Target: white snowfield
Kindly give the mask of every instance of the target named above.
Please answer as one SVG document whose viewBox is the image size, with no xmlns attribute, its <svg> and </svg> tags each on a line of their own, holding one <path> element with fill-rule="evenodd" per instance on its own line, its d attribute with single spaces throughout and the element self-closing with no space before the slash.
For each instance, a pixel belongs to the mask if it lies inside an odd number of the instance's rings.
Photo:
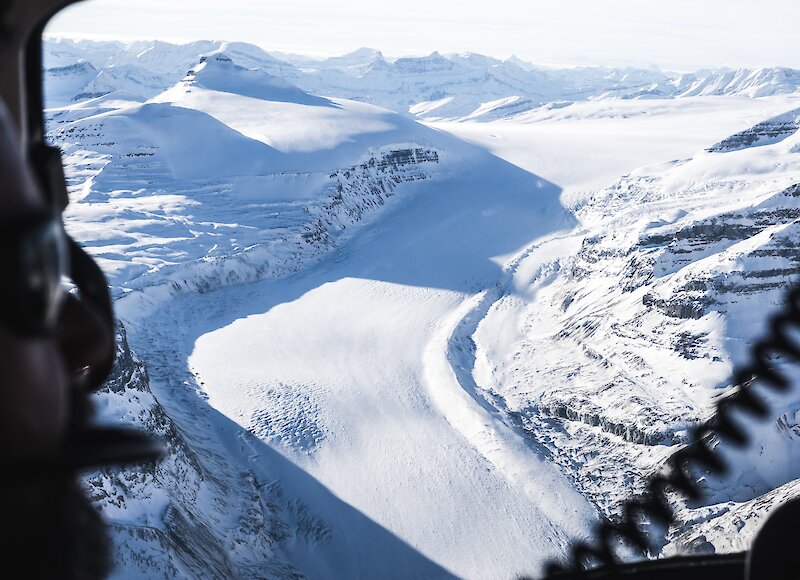
<svg viewBox="0 0 800 580">
<path fill-rule="evenodd" d="M 106 269 L 133 348 L 148 367 L 151 396 L 124 389 L 101 395 L 103 418 L 122 416 L 173 432 L 170 457 L 152 474 L 100 474 L 92 479 L 97 503 L 114 523 L 120 577 L 152 577 L 505 578 L 540 572 L 545 559 L 563 555 L 571 538 L 586 538 L 599 517 L 610 514 L 675 447 L 725 386 L 725 378 L 796 271 L 798 154 L 797 116 L 798 96 L 695 96 L 678 99 L 606 99 L 517 110 L 513 120 L 424 124 L 370 104 L 311 94 L 297 87 L 298 69 L 237 44 L 200 43 L 205 51 L 170 88 L 138 96 L 126 86 L 48 111 L 51 135 L 65 150 L 73 202 L 67 215 L 69 228 Z M 756 449 L 756 472 L 741 466 L 730 481 L 706 483 L 713 492 L 709 505 L 682 509 L 683 521 L 703 524 L 674 528 L 663 552 L 737 548 L 730 536 L 742 520 L 749 535 L 774 501 L 792 495 L 798 473 Z M 119 46 L 54 43 L 61 66 L 92 49 L 105 59 L 168 77 L 199 46 L 150 45 L 123 62 Z M 487 64 L 478 56 L 432 57 L 392 63 L 413 78 L 437 79 L 442 71 Z M 796 458 L 797 407 L 789 401 L 764 436 L 786 457 Z M 364 52 L 316 66 L 318 81 L 383 68 L 379 54 Z M 681 80 L 684 93 L 720 92 L 693 79 Z M 516 98 L 485 104 L 480 115 L 514 106 Z M 429 98 L 417 112 L 434 111 L 448 103 Z M 753 75 L 728 78 L 751 88 Z"/>
</svg>

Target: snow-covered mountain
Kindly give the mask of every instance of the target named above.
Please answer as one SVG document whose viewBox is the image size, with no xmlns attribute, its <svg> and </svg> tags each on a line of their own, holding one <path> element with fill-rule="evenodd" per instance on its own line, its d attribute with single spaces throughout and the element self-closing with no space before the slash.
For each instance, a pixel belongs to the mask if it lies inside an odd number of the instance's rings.
<svg viewBox="0 0 800 580">
<path fill-rule="evenodd" d="M 223 52 L 205 58 L 178 84 L 143 104 L 123 99 L 98 99 L 53 112 L 50 121 L 52 138 L 61 144 L 69 165 L 83 170 L 72 175 L 71 182 L 83 208 L 92 207 L 108 216 L 101 222 L 86 225 L 85 237 L 100 240 L 106 268 L 114 271 L 117 285 L 139 289 L 156 281 L 161 285 L 201 287 L 263 276 L 266 272 L 295 268 L 301 252 L 317 252 L 306 243 L 311 240 L 323 248 L 341 232 L 384 203 L 400 183 L 435 178 L 446 137 L 409 120 L 369 105 L 313 96 L 269 74 L 235 65 Z M 203 259 L 205 269 L 194 263 Z M 140 259 L 130 260 L 134 250 Z"/>
<path fill-rule="evenodd" d="M 118 311 L 139 358 L 123 347 L 116 375 L 100 398 L 103 415 L 137 422 L 167 439 L 171 454 L 152 472 L 105 472 L 88 479 L 93 497 L 114 526 L 120 576 L 202 576 L 203 565 L 226 577 L 450 576 L 446 568 L 490 572 L 511 559 L 521 572 L 527 562 L 555 553 L 571 533 L 582 532 L 596 514 L 588 502 L 570 490 L 556 469 L 540 464 L 534 478 L 566 504 L 558 506 L 534 492 L 533 482 L 512 483 L 502 474 L 479 475 L 485 453 L 498 453 L 496 442 L 475 449 L 436 412 L 413 429 L 429 444 L 406 446 L 408 452 L 431 454 L 430 442 L 459 449 L 456 463 L 437 456 L 422 461 L 444 471 L 425 485 L 429 500 L 413 512 L 402 502 L 379 514 L 315 479 L 314 472 L 292 455 L 320 447 L 329 427 L 262 406 L 257 424 L 241 426 L 207 403 L 205 383 L 186 361 L 201 327 L 217 316 L 228 317 L 231 310 L 189 306 L 196 296 L 220 296 L 214 290 L 259 280 L 300 279 L 313 265 L 323 278 L 330 264 L 348 264 L 348 249 L 357 243 L 393 247 L 401 254 L 420 251 L 416 266 L 398 283 L 413 287 L 441 286 L 430 303 L 435 312 L 452 304 L 450 285 L 472 287 L 498 270 L 488 259 L 475 264 L 471 256 L 478 246 L 489 252 L 515 249 L 534 228 L 562 228 L 572 222 L 557 200 L 557 188 L 445 133 L 369 104 L 314 96 L 267 72 L 240 66 L 224 51 L 203 57 L 180 82 L 141 104 L 119 92 L 49 111 L 50 137 L 64 149 L 73 203 L 66 216 L 70 232 L 90 250 L 109 275 Z M 488 541 L 463 518 L 452 524 L 460 542 L 457 550 L 438 531 L 447 515 L 432 508 L 445 500 L 460 511 L 472 505 L 498 539 L 494 556 L 482 559 L 474 550 Z M 378 215 L 408 212 L 409 204 L 425 208 L 401 229 L 388 228 L 385 242 L 377 243 Z M 323 403 L 287 386 L 265 386 L 266 401 L 307 402 L 309 412 Z M 510 431 L 498 439 L 502 454 L 539 461 Z M 461 239 L 455 234 L 476 221 L 496 239 L 488 248 L 482 236 Z M 376 467 L 374 471 L 415 495 L 417 488 L 394 472 Z M 376 276 L 389 265 L 390 255 L 376 250 L 369 253 Z M 515 514 L 516 542 L 504 537 L 509 522 L 491 503 Z M 496 177 L 505 184 L 502 198 L 483 195 Z M 440 241 L 438 252 L 426 252 L 426 235 Z M 413 533 L 414 514 L 430 522 Z M 452 494 L 459 489 L 476 498 L 463 502 Z M 471 473 L 467 482 L 449 483 L 460 472 Z M 376 489 L 369 502 L 382 501 L 385 492 Z M 276 436 L 283 446 L 266 446 Z M 404 513 L 400 527 L 391 520 Z M 230 306 L 248 304 L 235 297 Z M 147 375 L 137 360 L 147 361 Z"/>
<path fill-rule="evenodd" d="M 290 82 L 311 93 L 366 102 L 426 120 L 465 119 L 486 121 L 514 116 L 547 104 L 614 98 L 629 99 L 743 95 L 751 98 L 794 93 L 800 88 L 800 72 L 784 68 L 702 71 L 692 74 L 675 74 L 649 69 L 614 69 L 595 67 L 560 69 L 539 68 L 514 58 L 504 61 L 473 53 L 443 55 L 436 52 L 426 56 L 388 59 L 378 50 L 363 48 L 349 54 L 322 60 L 290 55 L 273 56 L 258 47 L 244 43 L 200 41 L 181 46 L 162 42 L 105 43 L 82 41 L 51 40 L 46 43 L 45 59 L 48 83 L 47 99 L 50 106 L 58 106 L 116 90 L 123 90 L 149 98 L 179 80 L 188 69 L 205 55 L 223 52 L 237 64 L 250 69 L 257 69 Z"/>
<path fill-rule="evenodd" d="M 45 96 L 48 107 L 65 106 L 84 99 L 91 95 L 98 96 L 102 93 L 91 88 L 100 85 L 108 92 L 121 90 L 140 95 L 144 99 L 151 98 L 178 82 L 203 56 L 224 52 L 242 66 L 253 69 L 258 69 L 290 81 L 301 77 L 302 73 L 290 64 L 276 59 L 254 45 L 232 42 L 198 41 L 181 45 L 158 41 L 137 41 L 129 43 L 102 41 L 53 39 L 45 41 Z M 81 69 L 94 68 L 94 73 Z"/>
<path fill-rule="evenodd" d="M 571 475 L 576 486 L 607 514 L 613 515 L 620 500 L 631 496 L 649 473 L 687 437 L 688 429 L 709 415 L 714 401 L 734 386 L 729 381 L 733 364 L 746 361 L 750 344 L 766 329 L 769 314 L 779 308 L 787 287 L 800 277 L 798 184 L 800 180 L 797 110 L 793 110 L 735 135 L 690 157 L 633 171 L 589 197 L 575 209 L 581 226 L 570 235 L 550 239 L 512 268 L 508 286 L 487 294 L 467 315 L 452 339 L 468 354 L 458 359 L 487 401 L 502 408 Z M 671 531 L 664 553 L 745 550 L 770 508 L 796 493 L 798 452 L 794 427 L 799 406 L 796 394 L 787 400 L 775 400 L 777 413 L 766 427 L 754 425 L 756 446 L 745 454 L 730 454 L 734 466 L 727 480 L 704 477 L 709 493 L 707 504 L 682 507 L 680 524 Z M 776 360 L 799 380 L 800 372 L 786 361 Z"/>
<path fill-rule="evenodd" d="M 710 74 L 679 80 L 654 71 L 588 69 L 547 71 L 471 54 L 390 60 L 368 49 L 334 59 L 277 58 L 240 43 L 94 43 L 61 41 L 48 44 L 48 136 L 64 149 L 71 200 L 66 225 L 108 272 L 120 320 L 115 374 L 97 398 L 101 419 L 137 422 L 166 440 L 170 454 L 153 470 L 104 471 L 86 476 L 93 499 L 113 525 L 118 577 L 465 577 L 498 578 L 536 571 L 545 558 L 564 553 L 570 537 L 585 537 L 596 518 L 611 515 L 729 387 L 728 376 L 798 273 L 800 148 L 793 73 Z M 681 522 L 671 531 L 662 552 L 741 549 L 774 503 L 796 494 L 797 401 L 780 401 L 780 414 L 760 432 L 762 446 L 737 460 L 729 480 L 706 479 L 710 501 L 680 508 Z M 408 115 L 459 118 L 462 123 L 420 124 Z M 524 86 L 537 93 L 508 92 Z"/>
</svg>

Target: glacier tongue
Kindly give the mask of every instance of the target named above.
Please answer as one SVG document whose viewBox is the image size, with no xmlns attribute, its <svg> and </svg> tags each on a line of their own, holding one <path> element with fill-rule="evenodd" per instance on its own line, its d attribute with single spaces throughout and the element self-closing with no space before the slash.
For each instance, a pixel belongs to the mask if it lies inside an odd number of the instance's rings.
<svg viewBox="0 0 800 580">
<path fill-rule="evenodd" d="M 570 534 L 585 535 L 595 511 L 533 447 L 497 414 L 469 395 L 453 376 L 447 349 L 450 319 L 465 301 L 493 286 L 504 274 L 493 258 L 525 246 L 530 236 L 571 227 L 573 222 L 558 202 L 558 189 L 517 168 L 488 157 L 460 167 L 456 175 L 392 208 L 375 226 L 364 229 L 326 261 L 290 278 L 223 290 L 224 294 L 187 297 L 199 311 L 218 313 L 199 335 L 188 362 L 202 384 L 211 406 L 263 438 L 347 502 L 459 577 L 498 577 L 537 568 L 544 558 L 559 553 Z"/>
<path fill-rule="evenodd" d="M 111 471 L 91 475 L 87 483 L 115 532 L 120 575 L 164 576 L 201 575 L 204 566 L 220 576 L 448 576 L 451 572 L 495 576 L 510 566 L 520 572 L 563 549 L 569 534 L 584 534 L 595 510 L 498 418 L 494 430 L 480 427 L 482 412 L 468 399 L 463 408 L 477 415 L 455 426 L 429 403 L 427 389 L 440 389 L 438 373 L 423 380 L 414 364 L 437 321 L 465 296 L 489 286 L 501 272 L 492 257 L 525 245 L 532 232 L 571 227 L 555 186 L 447 135 L 370 105 L 312 97 L 260 73 L 239 68 L 220 52 L 193 69 L 194 73 L 151 102 L 91 105 L 52 112 L 51 137 L 61 144 L 73 169 L 68 226 L 107 270 L 132 347 L 148 362 L 149 382 L 135 357 L 124 349 L 114 378 L 99 400 L 106 414 L 142 425 L 167 439 L 171 453 L 153 472 Z M 389 342 L 357 332 L 337 337 L 349 324 L 314 322 L 312 337 L 295 324 L 299 344 L 273 366 L 258 347 L 254 358 L 277 372 L 273 381 L 257 384 L 244 414 L 230 410 L 250 388 L 238 373 L 251 367 L 239 338 L 223 342 L 237 349 L 209 370 L 194 345 L 259 306 L 264 296 L 287 304 L 268 303 L 261 315 L 284 310 L 308 293 L 312 313 L 328 311 L 355 321 L 371 307 L 387 321 L 371 328 L 396 327 Z M 363 372 L 335 380 L 322 360 L 349 361 Z M 317 368 L 319 375 L 307 381 L 280 375 L 278 363 L 287 371 Z M 365 340 L 372 343 L 359 364 L 349 354 Z M 496 539 L 490 554 L 482 553 L 488 529 Z M 522 473 L 516 467 L 524 457 L 539 463 Z M 485 443 L 463 440 L 477 426 Z M 334 388 L 348 392 L 352 404 L 343 406 Z M 341 349 L 340 356 L 325 355 L 327 341 Z M 468 511 L 484 522 L 482 530 L 469 524 Z M 408 377 L 397 386 L 387 379 L 394 374 Z M 292 331 L 275 333 L 288 345 Z M 230 377 L 222 381 L 212 375 L 227 369 Z M 412 317 L 419 300 L 430 305 Z M 317 354 L 300 348 L 311 339 Z M 286 351 L 265 345 L 271 357 Z M 263 278 L 261 285 L 239 286 Z"/>
</svg>

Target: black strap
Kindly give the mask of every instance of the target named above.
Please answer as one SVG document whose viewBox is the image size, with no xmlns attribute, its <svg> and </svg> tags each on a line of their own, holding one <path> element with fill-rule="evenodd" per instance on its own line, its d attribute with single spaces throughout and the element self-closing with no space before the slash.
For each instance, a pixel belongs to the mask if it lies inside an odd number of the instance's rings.
<svg viewBox="0 0 800 580">
<path fill-rule="evenodd" d="M 573 543 L 571 560 L 567 562 L 549 562 L 545 577 L 555 579 L 601 577 L 587 575 L 586 569 L 597 567 L 615 571 L 619 566 L 616 549 L 621 540 L 645 553 L 650 539 L 640 524 L 648 519 L 666 526 L 674 522 L 675 515 L 666 494 L 672 491 L 691 499 L 702 498 L 704 491 L 691 475 L 693 469 L 702 469 L 716 475 L 725 475 L 729 467 L 711 441 L 717 439 L 739 448 L 746 447 L 750 440 L 749 434 L 734 417 L 734 413 L 745 412 L 757 418 L 767 418 L 770 404 L 753 388 L 756 383 L 781 394 L 791 387 L 790 379 L 779 372 L 771 360 L 776 354 L 800 363 L 800 344 L 793 336 L 800 327 L 800 285 L 788 291 L 784 308 L 770 320 L 770 333 L 751 348 L 751 362 L 734 372 L 732 384 L 738 387 L 733 393 L 717 402 L 715 416 L 693 431 L 692 441 L 669 458 L 665 472 L 650 477 L 647 481 L 645 494 L 623 503 L 619 521 L 606 521 L 599 525 L 594 543 Z"/>
</svg>

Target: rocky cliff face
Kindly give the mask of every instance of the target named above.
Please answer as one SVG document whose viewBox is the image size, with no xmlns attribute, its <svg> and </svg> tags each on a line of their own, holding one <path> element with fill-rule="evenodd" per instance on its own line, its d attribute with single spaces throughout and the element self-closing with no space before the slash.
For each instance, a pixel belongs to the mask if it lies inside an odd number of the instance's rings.
<svg viewBox="0 0 800 580">
<path fill-rule="evenodd" d="M 306 231 L 301 236 L 307 243 L 316 245 L 330 243 L 336 234 L 344 230 L 351 224 L 357 223 L 382 206 L 394 195 L 396 189 L 400 184 L 428 180 L 434 177 L 436 165 L 440 162 L 440 154 L 435 150 L 419 147 L 389 148 L 372 156 L 367 160 L 357 165 L 330 174 L 331 183 L 328 187 L 329 193 L 324 204 L 304 209 L 314 219 L 303 227 Z"/>
<path fill-rule="evenodd" d="M 130 349 L 124 326 L 118 321 L 116 336 L 117 348 L 116 359 L 109 378 L 95 397 L 101 420 L 120 421 L 144 430 L 163 442 L 167 450 L 166 457 L 155 466 L 104 469 L 90 474 L 85 478 L 85 485 L 93 502 L 111 522 L 115 549 L 115 561 L 119 575 L 138 573 L 166 577 L 179 576 L 181 556 L 176 548 L 182 544 L 188 547 L 195 542 L 193 538 L 176 541 L 175 530 L 152 518 L 137 518 L 142 507 L 157 501 L 163 513 L 185 511 L 196 497 L 198 486 L 203 479 L 202 470 L 172 421 L 152 394 L 145 366 Z M 154 553 L 164 557 L 153 557 Z"/>
<path fill-rule="evenodd" d="M 129 347 L 124 326 L 119 322 L 117 333 L 117 359 L 109 379 L 95 397 L 101 419 L 124 423 L 145 430 L 165 443 L 166 455 L 154 466 L 104 469 L 87 475 L 84 482 L 90 498 L 110 523 L 114 547 L 115 577 L 175 578 L 208 576 L 232 578 L 239 577 L 297 577 L 296 573 L 282 555 L 279 544 L 291 534 L 274 506 L 265 504 L 262 491 L 256 487 L 252 477 L 245 473 L 239 474 L 236 488 L 214 471 L 209 457 L 192 449 L 180 429 L 153 395 L 145 367 Z"/>
<path fill-rule="evenodd" d="M 729 137 L 708 149 L 709 152 L 725 152 L 741 150 L 756 146 L 762 146 L 777 143 L 796 133 L 800 127 L 800 111 L 794 110 L 758 124 L 749 129 Z"/>
<path fill-rule="evenodd" d="M 534 268 L 523 261 L 512 270 L 516 288 L 525 288 L 524 293 L 506 292 L 492 305 L 473 336 L 476 347 L 474 374 L 486 397 L 550 451 L 550 456 L 599 507 L 612 517 L 620 501 L 636 491 L 644 478 L 687 438 L 688 429 L 709 415 L 714 401 L 732 387 L 729 376 L 734 365 L 747 359 L 750 344 L 765 330 L 770 313 L 780 308 L 786 288 L 800 279 L 800 165 L 797 160 L 797 128 L 793 111 L 723 142 L 691 159 L 637 170 L 598 192 L 576 211 L 585 229 L 565 239 L 546 242 L 551 258 Z M 776 402 L 778 420 L 757 430 L 755 449 L 735 458 L 731 475 L 724 482 L 705 477 L 709 498 L 705 505 L 681 507 L 682 522 L 672 530 L 665 554 L 689 547 L 696 552 L 744 548 L 772 504 L 795 493 L 800 470 L 774 458 L 800 457 L 794 426 L 797 407 L 793 401 Z M 504 352 L 496 349 L 494 334 L 500 326 L 520 332 Z M 800 370 L 788 365 L 787 372 L 800 379 Z M 535 249 L 528 260 L 542 260 Z"/>
</svg>

